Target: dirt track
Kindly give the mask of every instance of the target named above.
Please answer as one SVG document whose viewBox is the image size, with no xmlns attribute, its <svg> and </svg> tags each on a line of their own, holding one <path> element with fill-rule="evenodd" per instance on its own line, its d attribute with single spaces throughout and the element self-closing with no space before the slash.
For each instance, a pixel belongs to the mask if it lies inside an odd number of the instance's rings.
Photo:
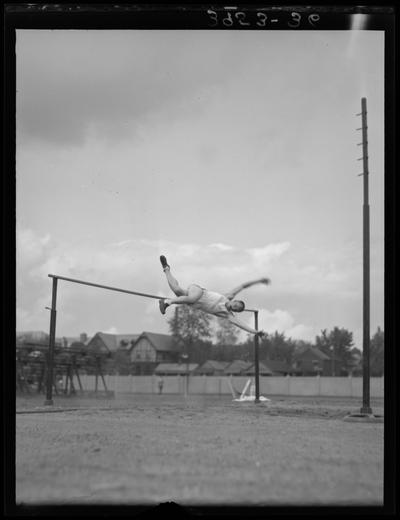
<svg viewBox="0 0 400 520">
<path fill-rule="evenodd" d="M 359 411 L 359 400 L 307 398 L 292 399 L 275 398 L 268 404 L 234 403 L 228 398 L 192 396 L 185 401 L 181 396 L 136 395 L 113 401 L 57 399 L 52 410 L 43 406 L 43 397 L 17 400 L 17 411 L 34 413 L 18 413 L 16 420 L 16 503 L 93 504 L 103 503 L 140 504 L 174 501 L 180 504 L 267 505 L 293 504 L 322 505 L 381 505 L 383 498 L 383 423 L 343 422 L 345 414 Z M 372 403 L 374 414 L 383 413 L 383 402 Z"/>
</svg>

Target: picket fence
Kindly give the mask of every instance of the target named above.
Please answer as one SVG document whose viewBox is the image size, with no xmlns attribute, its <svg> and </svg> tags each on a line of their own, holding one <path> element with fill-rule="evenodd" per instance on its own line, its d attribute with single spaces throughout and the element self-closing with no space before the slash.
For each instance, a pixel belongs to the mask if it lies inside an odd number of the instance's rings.
<svg viewBox="0 0 400 520">
<path fill-rule="evenodd" d="M 321 396 L 344 397 L 362 397 L 362 377 L 323 377 L 319 376 L 309 377 L 298 377 L 284 376 L 280 377 L 260 376 L 260 394 L 267 397 L 275 395 L 290 396 Z M 248 376 L 190 376 L 187 381 L 185 376 L 175 375 L 177 376 L 163 376 L 162 394 L 203 394 L 226 395 L 232 393 L 232 388 L 240 393 L 249 378 Z M 154 394 L 159 392 L 158 384 L 159 380 L 157 376 L 135 376 L 105 375 L 104 379 L 108 390 L 118 394 Z M 384 377 L 371 377 L 370 382 L 370 398 L 379 398 L 384 397 Z M 81 375 L 80 379 L 84 391 L 92 391 L 96 390 L 96 377 L 92 375 Z M 101 377 L 97 378 L 97 389 L 102 392 L 104 388 Z M 74 386 L 79 390 L 79 384 L 75 375 Z"/>
</svg>

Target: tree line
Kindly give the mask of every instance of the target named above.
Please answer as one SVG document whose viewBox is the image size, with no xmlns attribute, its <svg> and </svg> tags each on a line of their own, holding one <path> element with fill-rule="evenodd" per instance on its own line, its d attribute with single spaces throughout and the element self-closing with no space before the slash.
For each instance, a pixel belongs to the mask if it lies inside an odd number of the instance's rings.
<svg viewBox="0 0 400 520">
<path fill-rule="evenodd" d="M 213 318 L 207 314 L 189 306 L 176 306 L 174 314 L 168 321 L 170 332 L 183 346 L 186 359 L 190 362 L 201 364 L 210 359 L 229 362 L 235 359 L 252 362 L 254 358 L 254 339 L 250 333 L 244 341 L 239 342 L 239 330 L 227 320 Z M 283 361 L 292 366 L 298 354 L 311 347 L 315 347 L 330 357 L 334 356 L 344 369 L 354 367 L 355 362 L 359 361 L 362 367 L 362 352 L 354 346 L 353 333 L 344 328 L 340 328 L 336 326 L 331 331 L 323 330 L 315 338 L 314 342 L 293 339 L 277 331 L 268 334 L 260 339 L 259 357 L 260 361 L 273 360 Z M 370 376 L 382 376 L 384 372 L 384 332 L 379 326 L 370 341 Z"/>
</svg>

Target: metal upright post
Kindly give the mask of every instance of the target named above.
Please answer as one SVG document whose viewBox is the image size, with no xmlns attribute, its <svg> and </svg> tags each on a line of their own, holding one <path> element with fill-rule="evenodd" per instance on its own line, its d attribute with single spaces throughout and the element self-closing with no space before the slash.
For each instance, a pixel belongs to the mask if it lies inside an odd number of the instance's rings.
<svg viewBox="0 0 400 520">
<path fill-rule="evenodd" d="M 361 103 L 362 130 L 363 166 L 363 182 L 364 193 L 363 210 L 363 401 L 361 413 L 366 414 L 372 414 L 372 410 L 370 406 L 370 233 L 369 194 L 369 185 L 368 152 L 367 121 L 367 103 L 366 98 L 362 98 Z"/>
<path fill-rule="evenodd" d="M 54 358 L 55 338 L 56 326 L 56 310 L 57 288 L 58 277 L 53 277 L 52 290 L 52 302 L 50 312 L 50 324 L 49 343 L 49 347 L 47 357 L 47 372 L 46 395 L 46 399 L 44 403 L 46 405 L 53 405 L 52 390 L 53 386 Z"/>
<path fill-rule="evenodd" d="M 259 379 L 259 337 L 257 334 L 254 336 L 255 352 L 254 350 L 255 357 L 254 355 L 255 365 L 255 403 L 259 403 L 260 402 Z M 254 311 L 255 324 L 255 328 L 258 332 L 258 310 Z"/>
</svg>

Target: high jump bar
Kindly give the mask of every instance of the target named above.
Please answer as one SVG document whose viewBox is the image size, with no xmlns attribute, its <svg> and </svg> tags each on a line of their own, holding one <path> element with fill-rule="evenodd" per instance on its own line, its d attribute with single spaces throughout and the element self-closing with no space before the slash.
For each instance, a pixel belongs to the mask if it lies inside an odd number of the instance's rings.
<svg viewBox="0 0 400 520">
<path fill-rule="evenodd" d="M 48 274 L 48 277 L 52 278 L 52 301 L 50 311 L 50 324 L 49 345 L 48 360 L 47 364 L 48 368 L 45 405 L 53 405 L 52 393 L 53 377 L 54 352 L 56 327 L 56 310 L 57 288 L 58 280 L 63 280 L 69 282 L 74 283 L 130 294 L 160 300 L 165 297 L 113 287 L 62 276 L 53 274 Z M 256 372 L 255 376 L 256 386 L 256 390 L 255 403 L 259 402 L 259 371 L 258 350 L 259 346 L 258 341 L 258 337 L 256 334 L 254 339 L 255 345 L 255 362 Z M 254 313 L 255 319 L 255 329 L 258 330 L 258 310 L 248 309 L 243 310 Z"/>
<path fill-rule="evenodd" d="M 48 274 L 49 277 L 70 282 L 75 283 L 96 287 L 103 289 L 109 290 L 126 293 L 135 295 L 150 298 L 157 299 L 159 300 L 164 299 L 167 297 L 160 296 L 128 290 L 115 287 L 98 284 L 81 280 L 61 276 L 52 274 Z"/>
<path fill-rule="evenodd" d="M 66 277 L 52 274 L 48 274 L 48 277 L 62 280 L 74 283 L 101 288 L 104 289 L 131 294 L 139 296 L 151 298 L 160 300 L 168 298 L 166 297 L 153 295 L 124 289 L 108 286 L 76 279 Z M 250 309 L 244 309 L 244 311 L 249 312 L 256 312 L 256 310 Z"/>
</svg>

